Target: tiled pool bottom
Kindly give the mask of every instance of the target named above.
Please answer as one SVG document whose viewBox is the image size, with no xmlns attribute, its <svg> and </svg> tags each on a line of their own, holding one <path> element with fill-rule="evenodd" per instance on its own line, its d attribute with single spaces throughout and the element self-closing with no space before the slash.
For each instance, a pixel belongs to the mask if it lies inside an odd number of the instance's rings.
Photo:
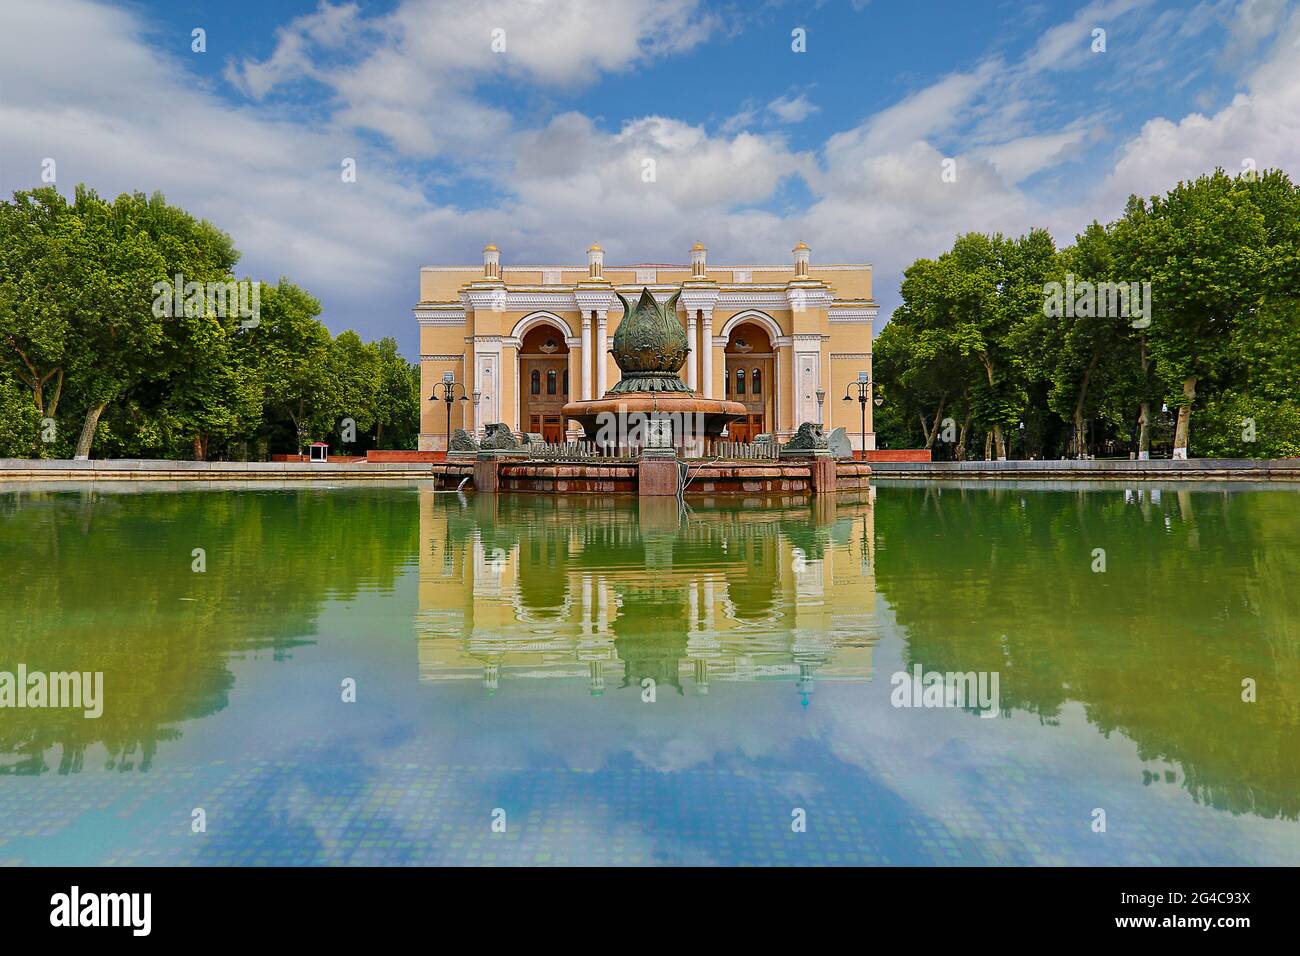
<svg viewBox="0 0 1300 956">
<path fill-rule="evenodd" d="M 615 506 L 584 511 L 585 521 L 536 503 L 494 504 L 394 490 L 255 493 L 242 500 L 134 495 L 93 503 L 53 496 L 17 501 L 0 527 L 0 569 L 11 573 L 0 611 L 24 627 L 0 637 L 0 666 L 99 667 L 107 674 L 104 717 L 75 723 L 52 711 L 0 712 L 0 863 L 15 865 L 1078 865 L 1296 864 L 1300 859 L 1294 738 L 1295 646 L 1285 640 L 1296 600 L 1271 584 L 1293 573 L 1296 512 L 1288 498 L 1205 495 L 1134 502 L 1121 495 L 966 493 L 941 500 L 931 491 L 880 489 L 876 501 L 817 515 L 792 510 L 689 517 L 680 527 Z M 914 666 L 980 670 L 1000 660 L 1000 714 L 990 720 L 957 708 L 895 708 L 890 677 Z M 1090 571 L 1092 540 L 1106 542 L 1113 578 Z M 56 554 L 30 556 L 22 549 L 45 534 L 59 544 Z M 1259 703 L 1240 702 L 1239 674 L 1258 680 Z M 189 572 L 191 548 L 207 542 L 207 574 Z M 343 701 L 342 682 L 355 680 L 356 702 Z M 204 508 L 218 508 L 221 520 L 206 528 Z M 40 603 L 44 617 L 16 616 Z"/>
<path fill-rule="evenodd" d="M 755 760 L 738 753 L 713 755 L 704 765 L 668 772 L 647 767 L 626 753 L 598 767 L 425 764 L 410 759 L 419 745 L 402 745 L 375 761 L 340 769 L 338 747 L 325 740 L 306 740 L 287 759 L 223 761 L 161 775 L 117 774 L 96 779 L 55 776 L 0 788 L 0 860 L 3 864 L 296 866 L 301 865 L 601 865 L 700 864 L 779 865 L 1184 865 L 1294 862 L 1296 850 L 1292 828 L 1274 822 L 1268 840 L 1169 787 L 1154 814 L 1149 793 L 1109 792 L 1107 833 L 1092 832 L 1091 805 L 1103 781 L 1047 769 L 1035 758 L 1006 755 L 998 763 L 961 764 L 959 744 L 922 758 L 903 745 L 883 745 L 873 752 L 870 769 L 849 768 L 814 737 L 788 740 L 781 754 Z M 206 832 L 192 833 L 192 809 L 200 805 L 206 814 Z M 807 829 L 795 833 L 792 814 L 797 807 L 806 812 Z M 955 793 L 950 782 L 957 772 L 964 779 Z"/>
<path fill-rule="evenodd" d="M 440 865 L 1203 865 L 1292 863 L 1300 856 L 1295 823 L 1222 813 L 1188 797 L 1176 766 L 1138 761 L 1131 741 L 1099 736 L 1076 704 L 1052 727 L 1025 713 L 991 722 L 957 711 L 901 712 L 887 705 L 887 682 L 824 686 L 802 707 L 789 682 L 730 685 L 703 697 L 668 695 L 649 705 L 627 690 L 627 700 L 589 699 L 585 682 L 570 679 L 489 698 L 475 684 L 443 689 L 411 682 L 374 712 L 328 734 L 262 728 L 255 750 L 236 753 L 217 725 L 184 749 L 223 751 L 211 761 L 170 760 L 141 774 L 133 765 L 0 781 L 0 864 L 289 866 Z M 1095 832 L 1093 810 L 1106 809 L 1106 832 Z M 461 720 L 454 735 L 436 730 L 457 713 Z M 194 830 L 194 809 L 204 811 L 204 832 Z M 878 664 L 893 656 L 882 641 Z M 267 659 L 239 665 L 275 667 Z"/>
</svg>

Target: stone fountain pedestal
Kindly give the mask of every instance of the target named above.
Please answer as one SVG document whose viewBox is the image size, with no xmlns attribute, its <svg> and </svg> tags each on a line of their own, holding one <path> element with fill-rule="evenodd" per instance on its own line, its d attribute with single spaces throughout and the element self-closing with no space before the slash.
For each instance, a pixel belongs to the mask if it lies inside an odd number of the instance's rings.
<svg viewBox="0 0 1300 956">
<path fill-rule="evenodd" d="M 679 472 L 677 456 L 673 448 L 651 448 L 645 450 L 638 465 L 637 486 L 638 497 L 653 497 L 676 496 Z"/>
</svg>

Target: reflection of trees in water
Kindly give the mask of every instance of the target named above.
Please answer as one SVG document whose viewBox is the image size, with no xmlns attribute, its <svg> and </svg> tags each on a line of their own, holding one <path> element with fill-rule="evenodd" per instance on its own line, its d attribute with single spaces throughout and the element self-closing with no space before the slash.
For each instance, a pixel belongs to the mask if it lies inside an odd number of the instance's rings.
<svg viewBox="0 0 1300 956">
<path fill-rule="evenodd" d="M 1106 735 L 1117 730 L 1133 740 L 1143 761 L 1170 761 L 1182 766 L 1187 788 L 1197 800 L 1234 812 L 1295 819 L 1300 812 L 1300 718 L 1296 688 L 1300 671 L 1300 496 L 1290 492 L 1235 493 L 1166 492 L 1153 504 L 1148 491 L 1126 503 L 1123 490 L 1070 493 L 891 488 L 876 501 L 877 586 L 908 630 L 908 663 L 939 671 L 999 670 L 1002 706 L 1034 712 L 1054 723 L 1065 700 L 1082 701 L 1088 720 Z M 1258 680 L 1258 703 L 1240 701 L 1244 677 Z M 1091 572 L 1094 548 L 1105 548 L 1106 573 Z"/>
<path fill-rule="evenodd" d="M 313 634 L 321 605 L 327 597 L 349 598 L 363 588 L 390 587 L 403 564 L 413 559 L 418 542 L 417 498 L 358 490 L 301 490 L 284 492 L 108 493 L 43 491 L 0 494 L 0 573 L 6 585 L 0 592 L 0 669 L 14 671 L 21 662 L 31 671 L 103 671 L 105 707 L 99 719 L 85 719 L 79 709 L 7 709 L 0 724 L 0 753 L 16 757 L 0 766 L 0 773 L 34 774 L 50 770 L 50 750 L 59 745 L 58 773 L 79 772 L 88 748 L 99 743 L 108 750 L 110 769 L 148 771 L 161 741 L 178 738 L 177 723 L 223 710 L 235 680 L 227 665 L 232 655 L 266 651 L 279 661 Z M 206 550 L 206 574 L 190 570 L 195 547 Z"/>
</svg>

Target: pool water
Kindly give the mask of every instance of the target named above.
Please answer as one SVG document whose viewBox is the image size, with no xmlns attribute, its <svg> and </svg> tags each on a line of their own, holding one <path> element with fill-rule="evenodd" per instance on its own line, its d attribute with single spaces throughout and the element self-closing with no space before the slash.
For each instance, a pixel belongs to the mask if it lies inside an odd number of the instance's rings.
<svg viewBox="0 0 1300 956">
<path fill-rule="evenodd" d="M 214 486 L 0 485 L 0 672 L 103 672 L 103 712 L 10 706 L 0 709 L 0 863 L 100 865 L 579 864 L 1300 864 L 1300 490 L 1196 485 L 984 486 L 878 481 L 869 494 L 787 501 L 668 501 L 460 495 L 413 485 Z M 928 674 L 976 676 L 983 695 L 928 694 Z"/>
</svg>

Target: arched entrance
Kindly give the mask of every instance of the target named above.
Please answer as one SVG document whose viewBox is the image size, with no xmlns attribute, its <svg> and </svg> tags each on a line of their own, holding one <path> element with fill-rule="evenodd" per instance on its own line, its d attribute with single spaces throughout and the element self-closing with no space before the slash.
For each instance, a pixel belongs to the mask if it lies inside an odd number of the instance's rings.
<svg viewBox="0 0 1300 956">
<path fill-rule="evenodd" d="M 546 442 L 560 442 L 564 440 L 565 425 L 560 410 L 569 400 L 568 346 L 562 332 L 551 324 L 536 324 L 526 333 L 521 342 L 519 352 L 521 411 L 521 430 L 542 435 Z"/>
<path fill-rule="evenodd" d="M 729 335 L 725 349 L 725 376 L 724 397 L 746 405 L 746 418 L 728 425 L 728 439 L 735 441 L 751 441 L 760 433 L 775 431 L 775 355 L 770 337 L 766 330 L 756 322 L 745 322 L 736 326 Z"/>
</svg>

